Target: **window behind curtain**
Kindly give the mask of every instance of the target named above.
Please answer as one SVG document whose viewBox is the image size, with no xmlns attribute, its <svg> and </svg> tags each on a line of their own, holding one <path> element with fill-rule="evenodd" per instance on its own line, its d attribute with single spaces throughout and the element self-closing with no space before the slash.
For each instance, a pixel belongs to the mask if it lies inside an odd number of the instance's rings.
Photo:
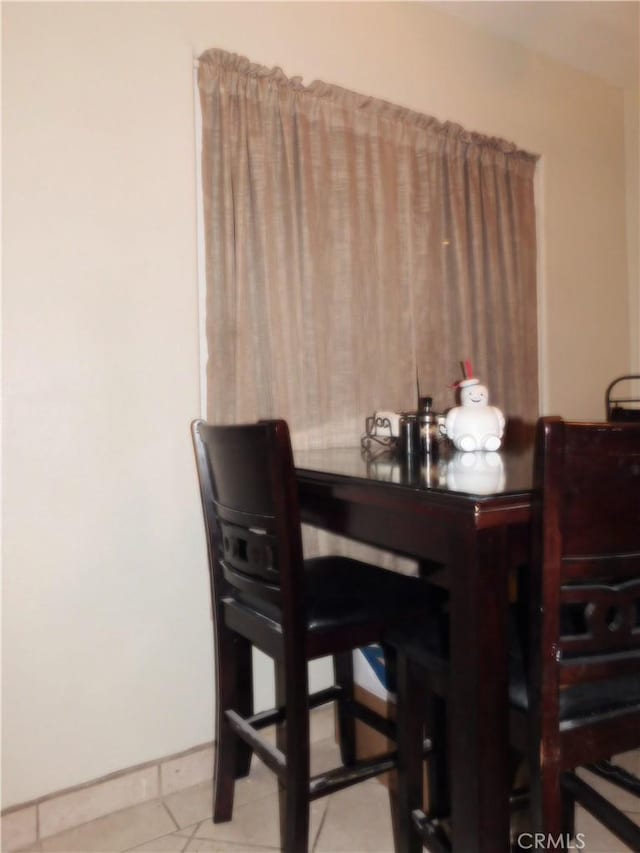
<svg viewBox="0 0 640 853">
<path fill-rule="evenodd" d="M 295 447 L 357 444 L 366 416 L 377 409 L 415 408 L 417 370 L 422 394 L 432 394 L 437 410 L 454 404 L 450 384 L 460 377 L 459 360 L 469 358 L 505 415 L 531 421 L 537 416 L 536 244 L 533 187 L 535 157 L 502 140 L 484 137 L 421 114 L 319 82 L 306 86 L 277 69 L 266 69 L 234 54 L 212 49 L 201 56 L 198 71 L 203 123 L 202 169 L 206 252 L 206 324 L 209 353 L 207 411 L 211 420 L 235 422 L 282 416 L 290 422 Z"/>
</svg>

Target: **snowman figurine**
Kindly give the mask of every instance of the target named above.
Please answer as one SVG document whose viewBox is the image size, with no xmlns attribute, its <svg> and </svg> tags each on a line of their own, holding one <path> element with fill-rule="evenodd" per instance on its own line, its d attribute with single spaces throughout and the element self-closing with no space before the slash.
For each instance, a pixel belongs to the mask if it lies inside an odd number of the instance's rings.
<svg viewBox="0 0 640 853">
<path fill-rule="evenodd" d="M 501 445 L 505 422 L 502 412 L 496 407 L 488 405 L 488 389 L 476 378 L 465 378 L 459 384 L 461 405 L 453 408 L 447 413 L 445 425 L 447 435 L 458 450 L 467 452 L 474 451 L 496 451 Z"/>
</svg>

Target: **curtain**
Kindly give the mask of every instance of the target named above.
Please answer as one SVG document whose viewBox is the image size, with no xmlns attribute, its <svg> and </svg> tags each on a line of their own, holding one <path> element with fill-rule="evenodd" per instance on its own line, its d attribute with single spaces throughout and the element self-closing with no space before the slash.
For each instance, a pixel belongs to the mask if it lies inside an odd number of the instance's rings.
<svg viewBox="0 0 640 853">
<path fill-rule="evenodd" d="M 531 421 L 537 416 L 536 244 L 533 181 L 536 158 L 504 140 L 489 138 L 401 107 L 320 82 L 306 86 L 277 69 L 267 69 L 237 55 L 214 49 L 200 56 L 198 73 L 203 122 L 203 182 L 207 289 L 208 415 L 215 422 L 240 422 L 279 416 L 289 421 L 294 447 L 357 446 L 367 416 L 377 409 L 403 410 L 416 408 L 416 373 L 422 395 L 433 395 L 436 411 L 455 404 L 451 384 L 461 377 L 459 362 L 468 358 L 505 416 Z"/>
</svg>

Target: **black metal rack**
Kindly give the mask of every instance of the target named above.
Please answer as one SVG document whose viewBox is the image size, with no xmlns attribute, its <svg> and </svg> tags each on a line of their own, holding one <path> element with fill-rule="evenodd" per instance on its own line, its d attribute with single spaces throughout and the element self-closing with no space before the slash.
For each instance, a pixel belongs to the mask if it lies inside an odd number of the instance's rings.
<svg viewBox="0 0 640 853">
<path fill-rule="evenodd" d="M 605 399 L 606 417 L 607 421 L 626 422 L 640 422 L 640 374 L 633 374 L 621 376 L 613 380 L 606 389 Z M 623 394 L 616 386 L 621 385 L 623 391 L 625 387 L 623 383 L 629 383 L 629 387 L 639 389 L 634 394 L 633 390 Z"/>
</svg>

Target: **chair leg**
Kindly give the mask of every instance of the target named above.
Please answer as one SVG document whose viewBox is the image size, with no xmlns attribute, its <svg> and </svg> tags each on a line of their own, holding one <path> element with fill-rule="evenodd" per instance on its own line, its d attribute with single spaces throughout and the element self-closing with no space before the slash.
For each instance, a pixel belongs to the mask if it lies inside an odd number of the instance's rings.
<svg viewBox="0 0 640 853">
<path fill-rule="evenodd" d="M 450 815 L 450 801 L 449 764 L 448 760 L 450 731 L 447 722 L 447 711 L 446 700 L 430 692 L 426 696 L 425 715 L 426 731 L 432 742 L 432 750 L 427 763 L 428 797 L 429 806 L 428 811 L 430 818 L 441 818 Z"/>
<path fill-rule="evenodd" d="M 307 853 L 309 844 L 309 807 L 310 751 L 308 693 L 308 678 L 306 664 L 296 672 L 288 671 L 283 662 L 275 660 L 276 697 L 277 707 L 286 707 L 286 721 L 276 728 L 276 744 L 286 757 L 286 775 L 284 780 L 279 780 L 279 810 L 282 853 Z"/>
<path fill-rule="evenodd" d="M 542 775 L 542 793 L 543 825 L 545 833 L 557 838 L 562 832 L 562 796 L 560 786 L 560 772 L 558 767 L 554 766 L 544 768 Z"/>
<path fill-rule="evenodd" d="M 533 828 L 533 832 L 541 832 L 553 843 L 558 844 L 564 830 L 565 806 L 560 783 L 560 768 L 557 763 L 548 761 L 539 766 L 531 765 L 531 809 Z M 565 850 L 564 844 L 554 849 Z"/>
<path fill-rule="evenodd" d="M 337 705 L 340 752 L 343 765 L 348 766 L 354 763 L 356 759 L 356 722 L 354 716 L 348 710 L 346 706 L 348 701 L 352 701 L 354 696 L 353 667 L 353 652 L 351 650 L 335 655 L 333 659 L 335 683 L 342 688 L 342 695 L 346 701 L 338 700 Z"/>
<path fill-rule="evenodd" d="M 236 709 L 242 718 L 252 716 L 254 707 L 253 696 L 253 679 L 252 644 L 242 636 L 236 634 L 235 645 L 237 684 Z M 252 755 L 252 748 L 241 739 L 237 737 L 236 752 L 235 779 L 243 778 L 249 775 Z"/>
<path fill-rule="evenodd" d="M 397 782 L 397 801 L 394 808 L 395 845 L 397 853 L 420 853 L 422 846 L 421 839 L 413 826 L 412 813 L 415 809 L 422 809 L 423 799 L 423 752 L 425 697 L 426 690 L 418 669 L 404 654 L 398 653 L 396 665 L 397 687 L 397 701 L 396 714 L 398 759 Z"/>
<path fill-rule="evenodd" d="M 235 635 L 223 626 L 220 618 L 216 634 L 216 741 L 213 800 L 213 819 L 214 823 L 230 821 L 232 817 L 237 758 L 238 738 L 231 729 L 226 718 L 225 711 L 236 707 L 237 691 L 237 668 Z"/>
</svg>

